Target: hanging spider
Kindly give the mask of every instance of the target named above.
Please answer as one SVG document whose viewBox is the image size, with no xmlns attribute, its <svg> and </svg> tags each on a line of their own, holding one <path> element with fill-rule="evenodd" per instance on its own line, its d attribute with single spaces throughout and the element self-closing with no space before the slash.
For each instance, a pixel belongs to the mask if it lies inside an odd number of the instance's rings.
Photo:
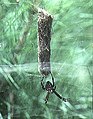
<svg viewBox="0 0 93 119">
<path fill-rule="evenodd" d="M 55 89 L 56 89 L 56 87 L 54 83 L 54 78 L 52 74 L 53 73 L 50 73 L 52 78 L 52 83 L 49 81 L 47 81 L 44 87 L 44 82 L 43 81 L 44 77 L 42 78 L 41 83 L 42 89 L 47 91 L 47 94 L 45 98 L 45 102 L 46 104 L 49 98 L 49 96 L 51 93 L 55 93 L 54 94 L 65 102 L 67 102 L 67 99 L 66 99 L 59 94 L 57 93 Z"/>
</svg>

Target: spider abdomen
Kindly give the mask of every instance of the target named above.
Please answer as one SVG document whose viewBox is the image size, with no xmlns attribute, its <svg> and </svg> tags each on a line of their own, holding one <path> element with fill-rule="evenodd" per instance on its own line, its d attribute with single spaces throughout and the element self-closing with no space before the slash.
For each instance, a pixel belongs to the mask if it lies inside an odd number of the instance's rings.
<svg viewBox="0 0 93 119">
<path fill-rule="evenodd" d="M 46 91 L 51 92 L 52 94 L 53 90 L 53 86 L 51 82 L 47 81 L 46 85 L 45 86 Z"/>
</svg>

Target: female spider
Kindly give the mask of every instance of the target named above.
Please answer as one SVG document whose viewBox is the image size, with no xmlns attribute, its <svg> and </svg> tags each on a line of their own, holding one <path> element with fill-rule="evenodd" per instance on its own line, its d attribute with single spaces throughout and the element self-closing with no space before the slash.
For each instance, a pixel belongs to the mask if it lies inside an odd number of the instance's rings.
<svg viewBox="0 0 93 119">
<path fill-rule="evenodd" d="M 57 93 L 55 89 L 56 89 L 56 87 L 54 83 L 54 78 L 52 74 L 53 73 L 50 73 L 52 78 L 52 83 L 49 81 L 47 81 L 44 87 L 44 82 L 43 81 L 44 77 L 42 78 L 41 83 L 42 89 L 47 91 L 47 94 L 45 98 L 45 102 L 46 104 L 49 98 L 49 96 L 51 93 L 55 93 L 54 94 L 65 102 L 68 100 L 66 99 L 59 94 Z"/>
</svg>

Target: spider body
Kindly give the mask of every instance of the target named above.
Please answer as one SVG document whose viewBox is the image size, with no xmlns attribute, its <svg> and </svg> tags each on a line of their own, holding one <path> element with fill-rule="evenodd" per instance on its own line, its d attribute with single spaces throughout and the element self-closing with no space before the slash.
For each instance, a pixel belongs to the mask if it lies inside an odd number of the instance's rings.
<svg viewBox="0 0 93 119">
<path fill-rule="evenodd" d="M 52 85 L 53 84 L 49 81 L 47 81 L 45 86 L 45 90 L 49 92 L 53 93 L 53 91 L 54 91 L 56 87 Z"/>
<path fill-rule="evenodd" d="M 45 100 L 45 102 L 46 104 L 49 98 L 49 96 L 51 93 L 55 93 L 54 94 L 65 102 L 68 101 L 66 99 L 57 93 L 55 89 L 56 89 L 56 86 L 54 84 L 54 79 L 52 73 L 51 75 L 52 79 L 52 83 L 49 81 L 48 80 L 45 85 L 44 87 L 44 83 L 42 78 L 41 83 L 42 89 L 43 89 L 47 91 L 47 94 Z"/>
</svg>

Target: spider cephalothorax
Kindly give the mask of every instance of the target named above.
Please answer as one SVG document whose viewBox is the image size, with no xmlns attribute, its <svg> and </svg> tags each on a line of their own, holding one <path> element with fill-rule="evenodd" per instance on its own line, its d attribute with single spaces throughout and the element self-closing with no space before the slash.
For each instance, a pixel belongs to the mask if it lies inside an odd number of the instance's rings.
<svg viewBox="0 0 93 119">
<path fill-rule="evenodd" d="M 47 103 L 49 96 L 50 93 L 53 93 L 61 99 L 66 102 L 68 100 L 66 99 L 57 93 L 55 89 L 56 89 L 56 86 L 54 84 L 54 79 L 52 73 L 51 74 L 52 79 L 52 83 L 49 81 L 47 81 L 44 87 L 44 82 L 43 81 L 44 77 L 42 78 L 41 83 L 42 89 L 46 90 L 47 92 L 46 98 L 45 99 L 45 103 Z"/>
</svg>

